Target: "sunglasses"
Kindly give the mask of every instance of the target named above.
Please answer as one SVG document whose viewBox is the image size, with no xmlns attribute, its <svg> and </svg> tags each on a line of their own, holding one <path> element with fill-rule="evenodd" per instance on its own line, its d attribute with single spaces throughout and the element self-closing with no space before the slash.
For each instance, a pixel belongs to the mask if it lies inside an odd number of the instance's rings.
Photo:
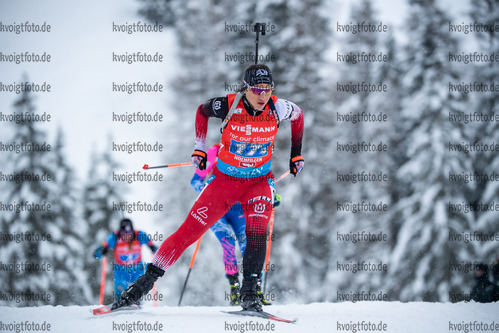
<svg viewBox="0 0 499 333">
<path fill-rule="evenodd" d="M 254 94 L 259 95 L 263 94 L 266 95 L 272 92 L 274 88 L 273 84 L 272 86 L 268 88 L 264 88 L 248 85 L 245 81 L 245 83 L 247 86 L 247 88 L 251 90 Z"/>
</svg>

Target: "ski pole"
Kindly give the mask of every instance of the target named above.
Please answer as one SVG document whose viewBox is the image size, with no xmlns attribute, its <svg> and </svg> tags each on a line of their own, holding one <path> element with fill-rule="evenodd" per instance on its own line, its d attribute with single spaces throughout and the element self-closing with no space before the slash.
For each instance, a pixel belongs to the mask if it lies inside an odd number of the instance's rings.
<svg viewBox="0 0 499 333">
<path fill-rule="evenodd" d="M 274 217 L 275 213 L 274 208 L 272 208 L 271 215 L 269 223 L 269 230 L 268 234 L 267 247 L 265 261 L 265 279 L 264 283 L 263 294 L 265 294 L 267 279 L 267 275 L 269 267 L 270 254 L 271 250 L 272 238 L 273 231 Z"/>
<path fill-rule="evenodd" d="M 290 173 L 289 169 L 288 171 L 287 171 L 280 176 L 276 181 L 276 183 L 288 176 Z"/>
<path fill-rule="evenodd" d="M 257 64 L 258 60 L 258 51 L 259 33 L 261 33 L 263 37 L 264 34 L 265 36 L 265 23 L 255 23 L 255 24 L 252 30 L 256 32 L 255 47 L 255 64 Z"/>
<path fill-rule="evenodd" d="M 100 288 L 99 305 L 103 305 L 105 289 L 106 276 L 107 262 L 107 258 L 108 257 L 104 256 L 102 262 L 101 282 Z"/>
<path fill-rule="evenodd" d="M 197 241 L 197 243 L 192 257 L 191 260 L 188 273 L 181 293 L 178 305 L 179 307 L 181 304 L 181 302 L 183 297 L 184 291 L 185 291 L 189 276 L 193 267 L 195 260 L 200 244 L 202 237 L 202 235 Z"/>
<path fill-rule="evenodd" d="M 149 166 L 148 164 L 144 164 L 143 169 L 146 170 L 160 168 L 168 168 L 179 167 L 188 166 L 192 165 L 192 162 L 187 162 L 185 163 L 181 163 L 164 165 L 156 166 Z"/>
</svg>

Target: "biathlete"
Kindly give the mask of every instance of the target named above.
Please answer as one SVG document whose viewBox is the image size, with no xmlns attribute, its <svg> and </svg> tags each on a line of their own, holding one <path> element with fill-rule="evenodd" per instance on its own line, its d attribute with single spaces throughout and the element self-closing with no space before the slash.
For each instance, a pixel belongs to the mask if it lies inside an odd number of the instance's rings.
<svg viewBox="0 0 499 333">
<path fill-rule="evenodd" d="M 150 239 L 147 234 L 142 231 L 134 230 L 132 220 L 125 218 L 120 221 L 120 229 L 112 232 L 108 237 L 94 252 L 94 257 L 98 259 L 107 254 L 109 249 L 114 250 L 114 260 L 113 267 L 115 290 L 115 297 L 118 301 L 122 292 L 126 289 L 144 273 L 144 265 L 142 262 L 142 245 L 147 245 L 153 253 L 156 252 L 157 248 Z"/>
<path fill-rule="evenodd" d="M 230 305 L 239 305 L 240 292 L 239 273 L 236 255 L 236 241 L 238 242 L 241 255 L 244 256 L 244 251 L 246 246 L 245 223 L 244 213 L 240 203 L 236 202 L 222 218 L 213 224 L 210 228 L 220 242 L 223 252 L 223 259 L 226 276 L 229 281 L 230 289 Z M 201 192 L 205 185 L 205 182 L 216 164 L 221 144 L 217 143 L 207 150 L 207 166 L 205 170 L 196 169 L 191 180 L 191 185 L 197 192 Z M 263 305 L 272 305 L 265 299 L 261 289 L 261 274 L 257 286 L 258 294 Z M 280 204 L 281 198 L 278 194 L 275 194 L 274 207 L 276 207 Z"/>
<path fill-rule="evenodd" d="M 164 275 L 165 271 L 177 261 L 181 254 L 229 210 L 236 202 L 240 201 L 246 220 L 246 247 L 243 259 L 243 279 L 241 288 L 240 303 L 244 310 L 262 311 L 262 306 L 257 291 L 258 278 L 263 268 L 265 258 L 267 227 L 271 214 L 274 195 L 274 176 L 271 170 L 271 161 L 274 148 L 274 142 L 281 120 L 291 120 L 291 142 L 290 173 L 295 176 L 304 168 L 304 160 L 301 155 L 301 150 L 304 124 L 302 110 L 294 103 L 277 97 L 271 94 L 274 88 L 271 71 L 267 66 L 260 64 L 249 66 L 244 73 L 240 93 L 210 99 L 198 107 L 195 124 L 195 149 L 192 155 L 192 163 L 200 170 L 204 170 L 207 164 L 206 139 L 209 117 L 215 117 L 222 120 L 222 134 L 220 144 L 219 160 L 211 176 L 181 226 L 163 242 L 143 275 L 122 294 L 119 300 L 112 305 L 112 309 L 127 305 L 131 305 L 152 289 L 156 280 Z"/>
</svg>

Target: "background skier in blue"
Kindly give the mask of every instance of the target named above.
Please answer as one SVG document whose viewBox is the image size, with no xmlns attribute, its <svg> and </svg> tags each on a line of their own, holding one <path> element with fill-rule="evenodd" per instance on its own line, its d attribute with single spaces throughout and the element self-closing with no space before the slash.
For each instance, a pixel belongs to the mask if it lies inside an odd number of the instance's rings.
<svg viewBox="0 0 499 333">
<path fill-rule="evenodd" d="M 112 232 L 104 242 L 95 251 L 94 255 L 97 259 L 107 254 L 109 249 L 114 250 L 114 259 L 113 268 L 115 288 L 115 298 L 118 299 L 123 291 L 136 281 L 138 277 L 144 273 L 144 265 L 142 262 L 142 245 L 147 245 L 154 254 L 158 248 L 153 243 L 145 232 L 133 229 L 133 224 L 130 219 L 125 218 L 120 221 L 120 229 Z"/>
</svg>

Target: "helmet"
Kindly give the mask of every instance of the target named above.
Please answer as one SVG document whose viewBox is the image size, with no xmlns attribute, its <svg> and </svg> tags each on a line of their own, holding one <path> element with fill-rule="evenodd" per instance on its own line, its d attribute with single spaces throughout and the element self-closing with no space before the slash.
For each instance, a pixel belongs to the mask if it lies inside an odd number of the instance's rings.
<svg viewBox="0 0 499 333">
<path fill-rule="evenodd" d="M 120 222 L 120 232 L 122 232 L 129 233 L 134 231 L 133 226 L 133 224 L 131 220 L 127 218 L 123 218 Z"/>
</svg>

